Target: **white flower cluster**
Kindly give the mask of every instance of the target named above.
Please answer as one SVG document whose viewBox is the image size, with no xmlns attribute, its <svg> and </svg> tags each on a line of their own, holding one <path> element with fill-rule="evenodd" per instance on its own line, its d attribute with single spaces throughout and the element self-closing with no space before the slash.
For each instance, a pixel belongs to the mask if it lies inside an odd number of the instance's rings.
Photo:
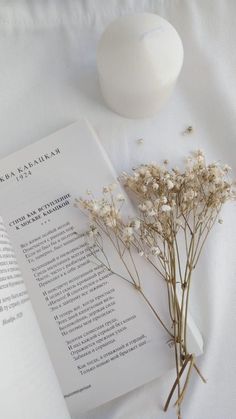
<svg viewBox="0 0 236 419">
<path fill-rule="evenodd" d="M 116 195 L 113 194 L 114 189 L 114 185 L 111 185 L 103 187 L 103 197 L 100 199 L 95 199 L 93 198 L 76 200 L 75 205 L 77 207 L 81 207 L 89 214 L 90 220 L 92 223 L 88 232 L 89 238 L 94 238 L 95 241 L 96 239 L 98 228 L 104 227 L 117 236 L 121 241 L 127 245 L 134 239 L 134 235 L 140 228 L 141 224 L 139 219 L 132 219 L 127 222 L 124 221 L 124 217 L 121 213 L 121 209 L 125 200 L 124 194 L 119 193 Z M 94 228 L 94 223 L 98 227 Z"/>
<path fill-rule="evenodd" d="M 135 195 L 140 216 L 125 223 L 121 210 L 125 199 L 121 193 L 113 194 L 116 183 L 103 188 L 103 197 L 99 200 L 92 198 L 80 200 L 76 203 L 88 212 L 92 221 L 99 225 L 111 229 L 116 236 L 128 246 L 131 242 L 135 244 L 139 254 L 147 256 L 149 254 L 160 258 L 164 258 L 160 243 L 165 241 L 172 242 L 180 229 L 186 228 L 186 222 L 190 229 L 191 218 L 194 218 L 194 228 L 209 219 L 214 221 L 214 216 L 218 214 L 222 205 L 227 201 L 235 198 L 235 190 L 232 183 L 228 178 L 230 167 L 226 165 L 222 166 L 217 163 L 206 164 L 206 160 L 203 152 L 198 150 L 186 159 L 186 164 L 183 171 L 177 168 L 169 169 L 167 159 L 162 166 L 155 163 L 140 166 L 134 169 L 131 175 L 124 173 L 121 178 L 126 188 Z"/>
<path fill-rule="evenodd" d="M 140 210 L 148 216 L 157 216 L 161 221 L 164 213 L 172 217 L 170 213 L 174 210 L 178 213 L 187 214 L 200 204 L 205 205 L 209 208 L 217 208 L 230 199 L 235 197 L 235 191 L 233 190 L 232 183 L 226 178 L 231 168 L 227 165 L 222 166 L 217 163 L 206 164 L 205 157 L 202 151 L 200 149 L 187 159 L 185 170 L 181 172 L 178 168 L 168 170 L 167 164 L 163 165 L 152 164 L 142 165 L 135 169 L 132 175 L 123 173 L 122 179 L 124 184 L 130 191 L 134 192 L 138 200 L 138 206 Z"/>
<path fill-rule="evenodd" d="M 110 203 L 108 200 L 103 198 L 104 199 L 99 200 L 93 199 L 87 200 L 89 199 L 83 199 L 77 200 L 75 205 L 79 207 L 82 206 L 90 215 L 91 220 L 94 221 L 99 220 L 103 223 L 108 227 L 113 228 L 117 227 L 117 226 L 120 221 L 121 217 L 119 208 L 116 207 L 114 203 Z"/>
</svg>

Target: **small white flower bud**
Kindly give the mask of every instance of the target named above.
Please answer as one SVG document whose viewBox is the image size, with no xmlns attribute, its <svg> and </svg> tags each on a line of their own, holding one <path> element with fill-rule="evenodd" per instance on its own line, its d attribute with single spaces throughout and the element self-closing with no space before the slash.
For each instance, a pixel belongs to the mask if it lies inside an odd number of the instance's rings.
<svg viewBox="0 0 236 419">
<path fill-rule="evenodd" d="M 151 248 L 151 253 L 156 256 L 160 254 L 160 249 L 157 247 L 155 246 Z"/>
<path fill-rule="evenodd" d="M 168 190 L 169 190 L 173 189 L 174 185 L 174 184 L 169 178 L 167 182 L 167 186 Z"/>
<path fill-rule="evenodd" d="M 147 208 L 145 204 L 139 204 L 138 207 L 140 210 L 140 211 L 144 212 L 148 209 Z"/>
<path fill-rule="evenodd" d="M 167 212 L 171 211 L 171 207 L 168 205 L 162 205 L 161 210 L 163 212 Z"/>
<path fill-rule="evenodd" d="M 153 190 L 158 190 L 159 188 L 159 186 L 155 181 L 152 186 L 153 188 Z"/>
<path fill-rule="evenodd" d="M 116 197 L 117 201 L 125 201 L 125 199 L 124 195 L 120 194 L 119 193 Z"/>
<path fill-rule="evenodd" d="M 147 209 L 151 209 L 153 207 L 153 203 L 149 200 L 147 200 L 146 202 L 145 200 L 145 205 Z"/>
<path fill-rule="evenodd" d="M 136 219 L 132 221 L 132 225 L 134 229 L 134 230 L 138 230 L 140 227 L 140 220 Z"/>
<path fill-rule="evenodd" d="M 155 209 L 151 209 L 148 213 L 149 216 L 155 216 L 157 212 Z"/>
</svg>

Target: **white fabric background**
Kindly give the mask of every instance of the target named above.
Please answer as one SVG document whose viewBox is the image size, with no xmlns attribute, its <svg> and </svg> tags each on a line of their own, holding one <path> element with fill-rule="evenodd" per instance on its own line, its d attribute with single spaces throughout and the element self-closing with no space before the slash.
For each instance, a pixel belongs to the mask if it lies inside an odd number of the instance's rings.
<svg viewBox="0 0 236 419">
<path fill-rule="evenodd" d="M 205 150 L 209 159 L 230 163 L 236 176 L 236 118 L 236 27 L 235 23 L 236 5 L 235 0 L 99 0 L 53 0 L 49 1 L 43 0 L 0 0 L 0 158 L 62 127 L 84 115 L 91 121 L 118 172 L 128 169 L 139 162 L 167 158 L 177 164 L 187 152 L 200 147 Z M 106 108 L 101 97 L 97 80 L 95 64 L 95 50 L 100 34 L 110 21 L 121 14 L 131 13 L 135 11 L 153 11 L 166 18 L 176 27 L 183 41 L 185 53 L 185 61 L 179 82 L 169 103 L 155 118 L 142 120 L 131 120 L 120 117 Z M 236 338 L 235 334 L 236 304 L 236 229 L 235 204 L 225 207 L 223 226 L 217 225 L 211 236 L 195 276 L 192 297 L 192 313 L 203 335 L 205 342 L 205 353 L 199 361 L 202 370 L 208 379 L 206 386 L 200 383 L 198 377 L 193 377 L 188 393 L 188 399 L 184 404 L 184 419 L 234 419 L 236 415 Z M 137 419 L 176 418 L 173 408 L 165 415 L 161 408 L 172 382 L 171 375 L 164 379 L 153 382 L 78 419 Z M 181 134 L 188 124 L 194 126 L 194 134 L 187 136 Z M 144 138 L 144 145 L 138 145 L 136 141 L 140 137 Z"/>
</svg>

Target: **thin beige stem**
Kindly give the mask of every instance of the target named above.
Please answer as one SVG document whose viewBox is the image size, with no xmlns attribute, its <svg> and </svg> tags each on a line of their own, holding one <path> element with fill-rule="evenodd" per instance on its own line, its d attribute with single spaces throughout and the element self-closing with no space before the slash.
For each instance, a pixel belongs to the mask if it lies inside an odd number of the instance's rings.
<svg viewBox="0 0 236 419">
<path fill-rule="evenodd" d="M 171 287 L 169 283 L 166 284 L 167 288 L 168 304 L 168 306 L 170 317 L 173 323 L 174 319 L 173 314 L 173 309 L 171 305 L 171 289 L 170 289 Z"/>
<path fill-rule="evenodd" d="M 194 362 L 193 366 L 197 373 L 200 377 L 202 379 L 203 383 L 207 383 L 207 381 L 202 374 L 197 366 L 195 362 Z"/>
<path fill-rule="evenodd" d="M 164 411 L 167 411 L 168 408 L 173 395 L 175 391 L 176 387 L 178 383 L 178 377 L 176 377 L 175 381 L 172 387 L 168 397 L 164 406 Z M 188 357 L 187 357 L 181 368 L 179 372 L 179 379 L 180 379 L 184 371 L 190 360 L 190 356 Z"/>
<path fill-rule="evenodd" d="M 193 355 L 190 355 L 190 363 L 186 378 L 185 382 L 180 395 L 175 403 L 175 407 L 176 406 L 182 403 L 189 381 L 190 377 L 190 374 L 193 366 L 194 360 Z"/>
<path fill-rule="evenodd" d="M 132 262 L 132 264 L 134 268 L 137 278 L 139 287 L 141 287 L 141 283 L 139 273 L 137 269 L 136 265 L 133 258 L 132 253 L 129 248 L 129 252 L 130 258 Z"/>
<path fill-rule="evenodd" d="M 178 268 L 180 278 L 181 282 L 182 284 L 183 282 L 182 273 L 181 266 L 180 257 L 178 243 L 176 239 L 176 235 L 174 238 L 174 241 L 176 249 L 177 256 Z"/>
<path fill-rule="evenodd" d="M 140 288 L 137 288 L 139 292 L 142 296 L 143 298 L 151 309 L 154 314 L 163 327 L 169 335 L 173 338 L 174 338 L 174 335 L 169 331 L 167 327 L 164 323 L 151 303 Z"/>
<path fill-rule="evenodd" d="M 190 290 L 191 278 L 191 274 L 190 272 L 187 287 L 187 291 L 185 304 L 184 317 L 183 322 L 184 320 L 184 333 L 183 331 L 184 337 L 183 336 L 184 341 L 184 344 L 187 349 L 187 328 L 188 310 L 189 302 Z"/>
<path fill-rule="evenodd" d="M 174 259 L 172 254 L 171 249 L 169 249 L 171 258 L 171 272 L 173 280 L 173 289 L 174 299 L 173 303 L 174 311 L 174 334 L 175 340 L 174 338 L 175 359 L 176 370 L 177 380 L 177 384 L 178 398 L 180 397 L 181 391 L 179 372 L 180 372 L 179 361 L 181 357 L 181 355 L 178 350 L 180 347 L 179 342 L 179 315 L 177 307 L 177 302 L 178 302 L 176 290 L 176 286 L 175 265 L 175 259 Z M 181 415 L 181 405 L 179 402 L 177 405 L 177 414 L 179 418 Z"/>
</svg>

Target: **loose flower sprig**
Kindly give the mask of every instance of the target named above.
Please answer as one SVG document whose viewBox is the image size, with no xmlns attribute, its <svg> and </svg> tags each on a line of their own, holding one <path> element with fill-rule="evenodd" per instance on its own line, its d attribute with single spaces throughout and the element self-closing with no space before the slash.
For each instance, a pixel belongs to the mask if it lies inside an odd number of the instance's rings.
<svg viewBox="0 0 236 419">
<path fill-rule="evenodd" d="M 205 381 L 196 364 L 194 354 L 189 353 L 187 331 L 190 289 L 192 280 L 192 274 L 198 262 L 205 243 L 212 228 L 217 221 L 222 225 L 222 219 L 218 217 L 222 207 L 227 201 L 235 199 L 235 190 L 233 182 L 229 178 L 230 166 L 217 163 L 206 164 L 204 153 L 200 150 L 187 158 L 184 170 L 176 168 L 170 169 L 167 160 L 161 166 L 154 163 L 138 166 L 131 175 L 123 173 L 120 180 L 132 195 L 137 207 L 137 216 L 129 219 L 124 212 L 123 206 L 125 199 L 122 194 L 114 195 L 114 184 L 104 188 L 102 198 L 97 200 L 92 196 L 77 201 L 77 205 L 84 209 L 90 218 L 91 224 L 88 236 L 92 239 L 91 250 L 97 262 L 130 283 L 140 293 L 170 337 L 174 345 L 176 372 L 176 379 L 165 404 L 164 411 L 168 407 L 176 388 L 178 394 L 176 404 L 178 418 L 181 418 L 181 404 L 183 400 L 193 367 L 201 378 Z M 167 290 L 167 302 L 171 324 L 171 328 L 163 320 L 143 291 L 145 287 L 134 260 L 134 252 L 145 258 L 165 283 Z M 113 271 L 106 254 L 103 242 L 104 237 L 108 238 L 126 270 L 127 277 Z M 93 250 L 99 248 L 99 253 Z M 185 374 L 184 380 L 180 379 Z"/>
</svg>

